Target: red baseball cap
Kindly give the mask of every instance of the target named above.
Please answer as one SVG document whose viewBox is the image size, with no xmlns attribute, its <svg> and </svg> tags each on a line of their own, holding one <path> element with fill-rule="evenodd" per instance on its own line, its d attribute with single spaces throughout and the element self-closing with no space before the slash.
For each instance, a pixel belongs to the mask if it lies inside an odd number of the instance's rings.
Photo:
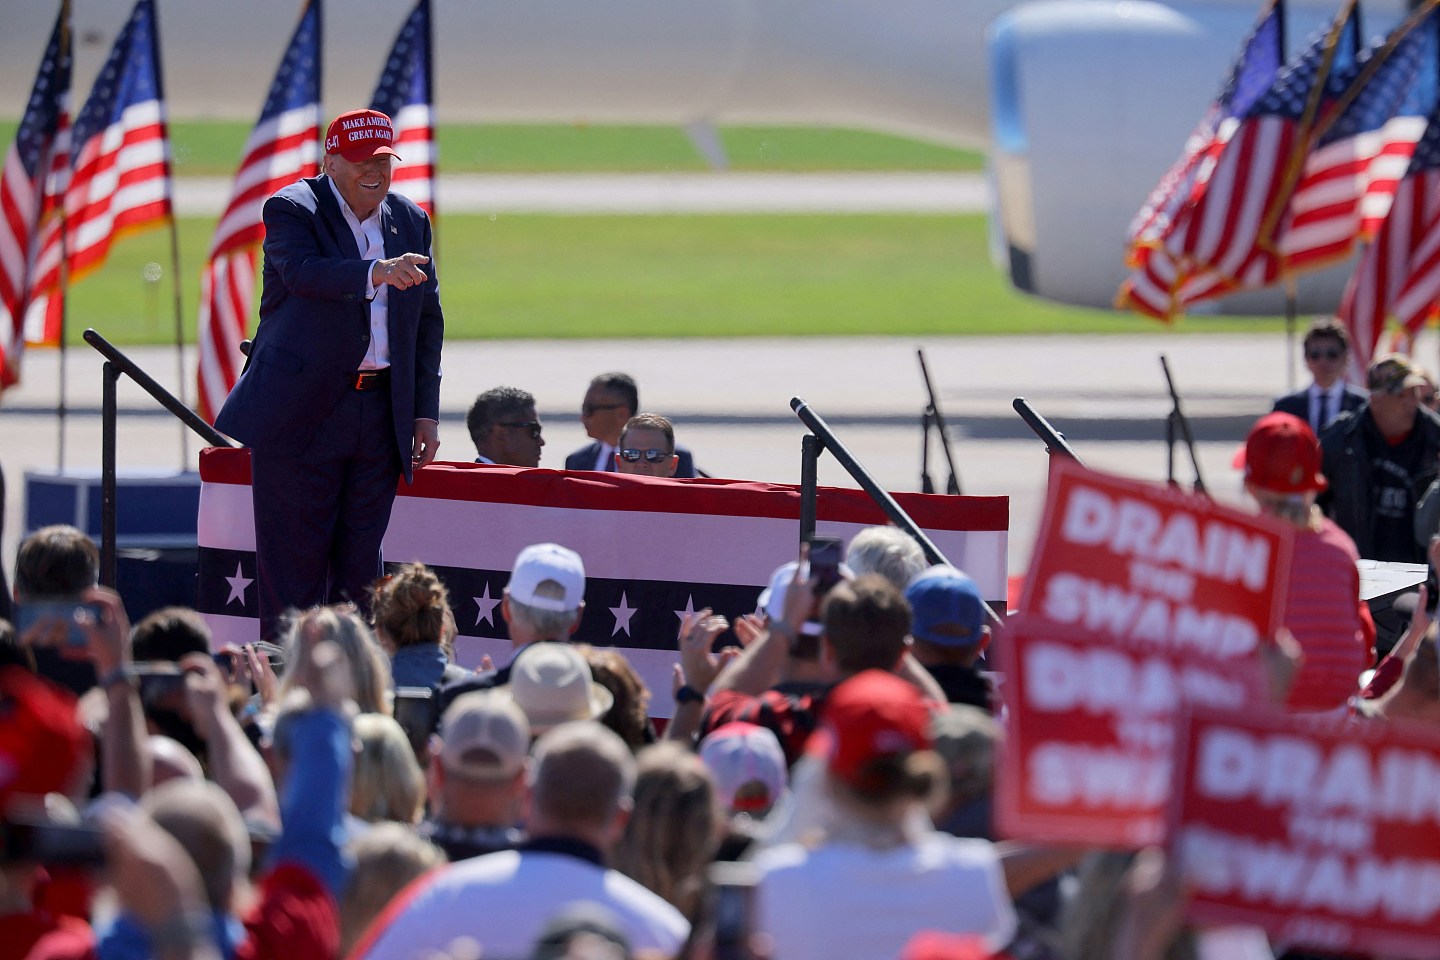
<svg viewBox="0 0 1440 960">
<path fill-rule="evenodd" d="M 394 139 L 394 130 L 390 117 L 378 111 L 365 109 L 350 111 L 335 118 L 328 128 L 325 143 L 325 153 L 338 154 L 353 163 L 360 163 L 377 154 L 386 154 L 400 158 L 392 146 Z"/>
<path fill-rule="evenodd" d="M 886 671 L 872 669 L 857 674 L 834 687 L 825 699 L 820 726 L 807 744 L 807 753 L 825 758 L 829 772 L 850 786 L 863 787 L 866 767 L 873 761 L 887 757 L 900 757 L 931 746 L 929 711 L 918 689 L 908 682 Z"/>
<path fill-rule="evenodd" d="M 1264 490 L 1287 494 L 1324 491 L 1328 484 L 1321 470 L 1321 451 L 1317 438 L 1306 422 L 1290 414 L 1275 412 L 1258 419 L 1246 439 L 1244 460 L 1246 481 Z"/>
<path fill-rule="evenodd" d="M 87 734 L 77 718 L 75 699 L 68 693 L 31 674 L 21 666 L 0 667 L 0 811 L 18 795 L 40 796 L 53 792 L 64 792 L 69 786 L 87 742 Z"/>
</svg>

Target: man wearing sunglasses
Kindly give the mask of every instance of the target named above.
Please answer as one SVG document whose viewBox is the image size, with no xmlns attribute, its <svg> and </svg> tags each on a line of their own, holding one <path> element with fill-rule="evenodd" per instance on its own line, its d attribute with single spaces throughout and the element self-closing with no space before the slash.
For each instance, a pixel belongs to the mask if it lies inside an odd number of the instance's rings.
<svg viewBox="0 0 1440 960">
<path fill-rule="evenodd" d="M 638 388 L 634 379 L 626 373 L 613 372 L 598 375 L 590 383 L 581 406 L 581 422 L 593 442 L 566 457 L 565 470 L 617 471 L 615 454 L 621 443 L 621 433 L 626 423 L 639 412 Z M 694 478 L 697 474 L 691 452 L 683 447 L 676 447 L 672 450 L 679 459 L 674 475 L 683 478 Z"/>
<path fill-rule="evenodd" d="M 619 439 L 619 446 L 614 455 L 616 471 L 623 474 L 659 477 L 674 477 L 679 461 L 675 448 L 673 426 L 667 418 L 655 414 L 643 413 L 630 418 L 624 427 Z"/>
<path fill-rule="evenodd" d="M 538 468 L 544 441 L 533 395 L 526 391 L 511 387 L 496 387 L 481 393 L 476 399 L 467 414 L 466 423 L 478 454 L 475 462 Z"/>
<path fill-rule="evenodd" d="M 1277 398 L 1273 406 L 1274 411 L 1288 413 L 1306 421 L 1317 435 L 1342 413 L 1357 409 L 1366 402 L 1367 394 L 1345 383 L 1344 378 L 1349 359 L 1349 343 L 1346 328 L 1332 318 L 1324 317 L 1316 320 L 1304 337 L 1303 348 L 1306 366 L 1313 378 L 1312 384 L 1305 389 Z"/>
</svg>

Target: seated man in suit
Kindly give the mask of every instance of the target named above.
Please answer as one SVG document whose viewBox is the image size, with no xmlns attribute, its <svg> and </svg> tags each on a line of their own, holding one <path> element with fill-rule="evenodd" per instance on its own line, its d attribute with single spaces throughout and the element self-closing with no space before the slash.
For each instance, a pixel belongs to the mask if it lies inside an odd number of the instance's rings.
<svg viewBox="0 0 1440 960">
<path fill-rule="evenodd" d="M 1318 437 L 1323 428 L 1344 412 L 1359 408 L 1367 399 L 1366 393 L 1345 383 L 1344 376 L 1349 359 L 1349 343 L 1346 328 L 1331 318 L 1318 318 L 1304 336 L 1303 347 L 1306 365 L 1313 378 L 1312 384 L 1305 389 L 1277 398 L 1273 406 L 1274 411 L 1288 413 L 1306 421 Z"/>
<path fill-rule="evenodd" d="M 501 386 L 485 391 L 478 396 L 467 413 L 466 424 L 477 451 L 476 462 L 538 468 L 544 441 L 533 395 L 521 389 Z"/>
<path fill-rule="evenodd" d="M 615 455 L 624 425 L 639 411 L 638 388 L 633 378 L 623 373 L 607 373 L 596 377 L 591 381 L 581 407 L 581 422 L 593 442 L 569 455 L 564 466 L 568 470 L 591 470 L 616 472 Z M 686 448 L 676 447 L 674 451 L 678 459 L 674 477 L 691 478 L 697 476 L 692 454 Z"/>
<path fill-rule="evenodd" d="M 674 477 L 679 461 L 675 447 L 673 426 L 667 418 L 656 414 L 642 413 L 630 418 L 622 431 L 619 446 L 614 456 L 616 471 L 623 474 L 662 477 Z"/>
</svg>

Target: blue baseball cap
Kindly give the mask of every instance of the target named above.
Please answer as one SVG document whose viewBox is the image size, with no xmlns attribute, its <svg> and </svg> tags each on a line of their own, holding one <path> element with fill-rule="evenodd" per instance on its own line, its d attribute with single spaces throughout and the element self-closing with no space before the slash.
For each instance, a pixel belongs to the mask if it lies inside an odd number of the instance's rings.
<svg viewBox="0 0 1440 960">
<path fill-rule="evenodd" d="M 940 646 L 955 647 L 970 646 L 980 641 L 985 623 L 985 606 L 978 587 L 973 579 L 951 566 L 937 565 L 923 572 L 910 582 L 905 591 L 905 596 L 913 611 L 912 636 Z"/>
</svg>

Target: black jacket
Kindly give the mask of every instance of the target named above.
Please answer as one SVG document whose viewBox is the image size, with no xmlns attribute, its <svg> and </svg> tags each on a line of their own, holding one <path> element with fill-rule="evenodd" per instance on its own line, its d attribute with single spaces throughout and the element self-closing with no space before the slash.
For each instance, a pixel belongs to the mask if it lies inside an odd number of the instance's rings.
<svg viewBox="0 0 1440 960">
<path fill-rule="evenodd" d="M 1356 410 L 1342 414 L 1321 433 L 1322 470 L 1330 486 L 1317 500 L 1325 513 L 1353 538 L 1361 557 L 1374 559 L 1375 541 L 1373 533 L 1373 499 L 1370 480 L 1371 468 L 1367 458 L 1363 429 L 1370 412 L 1368 403 Z M 1423 448 L 1421 459 L 1424 471 L 1411 478 L 1412 503 L 1416 503 L 1440 471 L 1440 417 L 1422 406 L 1417 412 L 1415 427 Z"/>
</svg>

